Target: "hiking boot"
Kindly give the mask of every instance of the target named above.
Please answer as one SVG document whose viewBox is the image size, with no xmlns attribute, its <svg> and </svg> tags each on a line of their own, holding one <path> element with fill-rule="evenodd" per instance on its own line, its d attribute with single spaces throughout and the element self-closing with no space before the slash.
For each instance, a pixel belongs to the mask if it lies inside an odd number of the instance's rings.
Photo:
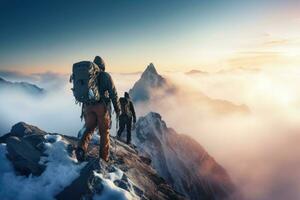
<svg viewBox="0 0 300 200">
<path fill-rule="evenodd" d="M 79 147 L 75 150 L 76 157 L 79 162 L 81 162 L 85 161 L 86 157 L 86 155 L 83 149 Z"/>
</svg>

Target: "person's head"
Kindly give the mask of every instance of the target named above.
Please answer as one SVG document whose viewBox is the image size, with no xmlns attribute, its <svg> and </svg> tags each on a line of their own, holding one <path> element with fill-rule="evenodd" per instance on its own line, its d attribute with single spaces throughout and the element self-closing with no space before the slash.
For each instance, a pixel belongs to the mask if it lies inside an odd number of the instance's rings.
<svg viewBox="0 0 300 200">
<path fill-rule="evenodd" d="M 105 63 L 103 59 L 99 56 L 97 56 L 95 57 L 93 62 L 97 64 L 101 70 L 105 71 Z"/>
<path fill-rule="evenodd" d="M 125 92 L 124 95 L 125 98 L 129 99 L 130 97 L 128 92 Z"/>
</svg>

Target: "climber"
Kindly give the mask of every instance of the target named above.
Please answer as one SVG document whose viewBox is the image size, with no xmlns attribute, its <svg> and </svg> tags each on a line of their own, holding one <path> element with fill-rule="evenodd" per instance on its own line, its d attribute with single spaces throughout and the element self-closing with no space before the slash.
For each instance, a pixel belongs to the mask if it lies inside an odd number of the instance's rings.
<svg viewBox="0 0 300 200">
<path fill-rule="evenodd" d="M 120 106 L 118 98 L 117 91 L 114 85 L 113 81 L 111 77 L 105 70 L 105 64 L 102 58 L 98 56 L 96 56 L 92 65 L 96 64 L 101 70 L 94 74 L 98 75 L 96 76 L 97 90 L 99 94 L 99 98 L 97 101 L 90 103 L 83 103 L 83 116 L 85 123 L 85 128 L 81 139 L 75 152 L 77 158 L 79 162 L 85 160 L 88 145 L 92 137 L 94 130 L 98 127 L 100 138 L 99 157 L 105 161 L 109 161 L 109 151 L 110 141 L 109 136 L 110 120 L 110 103 L 112 102 L 115 111 L 118 118 L 120 111 Z M 74 70 L 74 63 L 73 68 L 74 72 Z M 73 91 L 74 94 L 74 88 Z"/>
<path fill-rule="evenodd" d="M 119 100 L 121 107 L 121 114 L 119 118 L 119 129 L 117 135 L 117 136 L 120 140 L 121 136 L 121 135 L 126 125 L 127 135 L 127 144 L 130 144 L 131 142 L 131 134 L 132 122 L 133 124 L 133 128 L 136 122 L 136 116 L 134 107 L 132 102 L 130 99 L 129 93 L 125 91 L 124 96 L 125 97 L 121 97 Z"/>
</svg>

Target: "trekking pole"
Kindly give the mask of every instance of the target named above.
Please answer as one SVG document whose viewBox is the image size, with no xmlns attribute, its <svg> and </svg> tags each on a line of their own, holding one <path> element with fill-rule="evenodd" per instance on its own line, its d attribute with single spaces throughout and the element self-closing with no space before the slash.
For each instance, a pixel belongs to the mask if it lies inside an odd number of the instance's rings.
<svg viewBox="0 0 300 200">
<path fill-rule="evenodd" d="M 119 117 L 116 115 L 116 133 L 117 133 L 118 130 L 119 129 Z M 116 134 L 117 135 L 117 134 Z"/>
<path fill-rule="evenodd" d="M 116 113 L 116 131 L 115 144 L 115 156 L 117 152 L 117 144 L 116 146 L 117 140 L 116 142 L 117 138 L 118 126 L 119 122 L 118 124 L 118 117 Z"/>
<path fill-rule="evenodd" d="M 114 151 L 115 157 L 117 154 L 117 140 L 116 142 L 117 138 L 118 124 L 118 117 L 116 113 L 116 137 L 114 138 L 115 148 L 114 146 Z"/>
</svg>

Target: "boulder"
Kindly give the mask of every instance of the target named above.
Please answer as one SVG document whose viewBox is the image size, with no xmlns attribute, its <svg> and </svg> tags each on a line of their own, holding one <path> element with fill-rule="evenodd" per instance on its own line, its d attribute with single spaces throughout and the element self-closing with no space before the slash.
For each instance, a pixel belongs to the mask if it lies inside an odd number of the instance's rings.
<svg viewBox="0 0 300 200">
<path fill-rule="evenodd" d="M 7 156 L 12 163 L 17 172 L 21 174 L 22 175 L 27 175 L 32 174 L 37 176 L 41 174 L 44 170 L 45 166 L 39 164 L 40 157 L 42 156 L 42 153 L 38 150 L 27 140 L 13 136 L 11 136 L 6 140 L 8 154 Z"/>
</svg>

